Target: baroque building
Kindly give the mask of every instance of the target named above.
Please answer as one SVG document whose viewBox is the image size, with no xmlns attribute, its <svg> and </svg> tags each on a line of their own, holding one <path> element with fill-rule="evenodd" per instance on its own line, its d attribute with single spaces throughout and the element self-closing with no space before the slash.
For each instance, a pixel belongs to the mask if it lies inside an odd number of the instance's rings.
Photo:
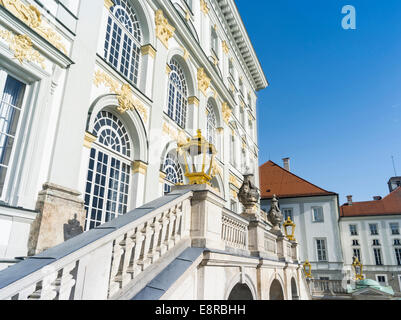
<svg viewBox="0 0 401 320">
<path fill-rule="evenodd" d="M 127 0 L 85 1 L 42 1 L 43 7 L 32 1 L 0 1 L 1 16 L 1 79 L 2 145 L 0 226 L 2 233 L 1 259 L 27 255 L 25 246 L 29 236 L 29 254 L 38 253 L 65 240 L 63 225 L 76 218 L 86 231 L 170 192 L 171 186 L 188 182 L 177 152 L 178 145 L 193 137 L 199 129 L 217 149 L 213 187 L 226 200 L 228 208 L 241 213 L 237 195 L 245 172 L 257 173 L 258 153 L 256 117 L 256 92 L 266 87 L 267 82 L 233 1 L 131 1 Z"/>
<path fill-rule="evenodd" d="M 309 299 L 310 295 L 298 256 L 298 246 L 280 231 L 280 220 L 269 222 L 260 212 L 256 100 L 258 91 L 264 89 L 268 84 L 234 1 L 230 0 L 48 0 L 42 1 L 0 0 L 0 95 L 1 99 L 0 230 L 0 299 L 71 299 L 247 299 L 274 300 Z M 189 174 L 200 164 L 188 161 L 186 147 L 190 144 L 202 155 L 201 184 L 191 185 L 195 176 Z M 205 158 L 211 158 L 209 170 L 205 172 Z"/>
</svg>

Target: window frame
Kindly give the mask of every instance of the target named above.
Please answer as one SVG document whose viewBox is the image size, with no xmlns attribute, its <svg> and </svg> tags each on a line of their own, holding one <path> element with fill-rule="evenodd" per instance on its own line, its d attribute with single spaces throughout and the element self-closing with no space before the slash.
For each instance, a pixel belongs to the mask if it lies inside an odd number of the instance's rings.
<svg viewBox="0 0 401 320">
<path fill-rule="evenodd" d="M 391 222 L 393 223 L 389 223 L 390 228 L 391 232 L 392 237 L 393 236 L 397 236 L 400 235 L 400 227 L 399 223 L 395 222 Z M 396 226 L 396 228 L 394 231 L 393 226 Z M 394 232 L 395 231 L 397 232 Z"/>
<path fill-rule="evenodd" d="M 324 218 L 324 211 L 323 206 L 313 206 L 312 208 L 311 206 L 312 214 L 312 222 L 315 223 L 324 223 L 325 219 Z M 315 209 L 319 209 L 321 213 L 321 220 L 316 220 L 315 211 Z"/>
<path fill-rule="evenodd" d="M 373 236 L 377 236 L 379 235 L 378 224 L 376 223 L 370 223 L 369 225 L 370 235 Z M 375 226 L 375 228 L 373 231 L 372 226 Z M 376 232 L 373 232 L 374 231 Z"/>
<path fill-rule="evenodd" d="M 376 280 L 379 284 L 383 284 L 384 283 L 384 286 L 388 286 L 388 279 L 387 275 L 383 274 L 376 274 L 375 276 Z M 385 280 L 386 281 L 382 282 L 379 281 L 379 277 L 383 277 Z"/>
<path fill-rule="evenodd" d="M 375 265 L 378 266 L 382 266 L 384 265 L 383 256 L 381 248 L 373 248 L 373 253 L 375 261 Z M 381 254 L 376 254 L 376 253 L 380 253 Z"/>
<path fill-rule="evenodd" d="M 352 236 L 356 236 L 360 235 L 358 233 L 358 229 L 356 224 L 349 224 L 349 229 L 351 237 Z M 355 227 L 355 231 L 354 229 L 355 232 L 353 233 L 352 227 Z"/>
<path fill-rule="evenodd" d="M 328 252 L 327 239 L 325 238 L 315 238 L 315 244 L 317 261 L 320 262 L 327 262 L 329 261 Z M 324 252 L 324 258 L 326 259 L 320 259 L 319 256 L 319 250 L 323 252 Z M 324 243 L 324 249 L 321 248 L 319 249 L 318 241 L 319 242 Z"/>
</svg>

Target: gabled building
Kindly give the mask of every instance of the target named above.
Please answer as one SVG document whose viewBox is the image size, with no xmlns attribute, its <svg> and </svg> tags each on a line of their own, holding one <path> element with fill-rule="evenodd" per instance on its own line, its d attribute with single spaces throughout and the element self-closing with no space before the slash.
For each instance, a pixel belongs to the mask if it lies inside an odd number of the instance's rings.
<svg viewBox="0 0 401 320">
<path fill-rule="evenodd" d="M 397 292 L 401 292 L 401 234 L 400 230 L 401 220 L 401 188 L 395 184 L 389 183 L 390 189 L 390 194 L 383 198 L 376 196 L 373 201 L 358 202 L 354 202 L 352 196 L 348 196 L 348 202 L 341 206 L 340 221 L 340 228 L 344 258 L 344 263 L 350 273 L 352 272 L 351 267 L 354 256 L 358 258 L 364 266 L 363 271 L 366 278 L 375 280 L 383 286 L 390 286 Z M 389 181 L 395 181 L 397 178 L 393 178 Z"/>
<path fill-rule="evenodd" d="M 275 194 L 278 197 L 281 210 L 286 220 L 289 216 L 296 225 L 295 236 L 300 245 L 300 257 L 302 261 L 309 260 L 312 266 L 312 272 L 315 279 L 332 280 L 341 280 L 343 277 L 342 272 L 343 264 L 338 223 L 339 213 L 339 205 L 338 194 L 323 189 L 309 182 L 294 174 L 290 170 L 289 159 L 284 159 L 284 168 L 271 161 L 269 161 L 260 167 L 261 208 L 266 211 L 270 211 L 270 201 Z"/>
</svg>

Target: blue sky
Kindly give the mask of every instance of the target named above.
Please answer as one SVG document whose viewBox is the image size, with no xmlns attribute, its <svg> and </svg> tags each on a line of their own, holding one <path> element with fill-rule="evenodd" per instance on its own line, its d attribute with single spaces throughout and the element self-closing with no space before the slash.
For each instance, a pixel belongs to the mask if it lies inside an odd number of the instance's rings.
<svg viewBox="0 0 401 320">
<path fill-rule="evenodd" d="M 401 176 L 401 0 L 395 0 L 246 0 L 235 0 L 257 54 L 270 84 L 268 88 L 259 92 L 258 109 L 260 164 L 270 160 L 282 165 L 282 157 L 291 157 L 291 168 L 292 172 L 327 190 L 339 193 L 341 204 L 345 202 L 347 195 L 352 194 L 355 201 L 371 200 L 374 195 L 388 195 L 387 181 L 394 173 L 391 156 L 395 158 L 397 173 Z M 353 5 L 356 10 L 356 30 L 344 30 L 340 24 L 344 16 L 341 12 L 343 5 Z"/>
</svg>

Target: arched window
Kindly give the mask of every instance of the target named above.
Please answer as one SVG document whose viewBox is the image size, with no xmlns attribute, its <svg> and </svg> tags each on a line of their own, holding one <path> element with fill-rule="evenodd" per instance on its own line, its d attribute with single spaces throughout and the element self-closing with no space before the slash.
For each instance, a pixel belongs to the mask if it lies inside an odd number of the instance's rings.
<svg viewBox="0 0 401 320">
<path fill-rule="evenodd" d="M 209 101 L 207 105 L 207 140 L 211 143 L 217 148 L 217 133 L 216 135 L 217 128 L 217 124 L 216 115 L 213 106 L 210 101 Z"/>
<path fill-rule="evenodd" d="M 171 187 L 184 182 L 183 173 L 182 169 L 178 162 L 178 160 L 176 156 L 170 153 L 169 153 L 166 158 L 163 167 L 163 172 L 167 173 L 166 174 L 166 177 L 164 187 L 164 194 L 167 194 L 171 192 Z"/>
<path fill-rule="evenodd" d="M 85 196 L 85 207 L 87 215 L 85 230 L 89 230 L 109 221 L 127 212 L 131 167 L 131 148 L 132 144 L 127 131 L 121 121 L 113 114 L 107 111 L 101 111 L 96 118 L 94 128 L 93 134 L 98 137 L 91 150 L 90 155 Z"/>
<path fill-rule="evenodd" d="M 108 20 L 104 50 L 104 58 L 113 65 L 115 69 L 121 73 L 136 85 L 138 84 L 140 57 L 140 53 L 142 38 L 141 28 L 135 12 L 126 0 L 114 0 L 115 5 L 110 10 L 110 14 Z"/>
<path fill-rule="evenodd" d="M 186 122 L 186 117 L 188 100 L 188 93 L 187 86 L 184 73 L 182 69 L 176 60 L 172 59 L 170 63 L 171 72 L 169 77 L 168 94 L 168 101 L 167 112 L 168 116 L 176 122 L 180 127 L 185 128 Z"/>
</svg>

